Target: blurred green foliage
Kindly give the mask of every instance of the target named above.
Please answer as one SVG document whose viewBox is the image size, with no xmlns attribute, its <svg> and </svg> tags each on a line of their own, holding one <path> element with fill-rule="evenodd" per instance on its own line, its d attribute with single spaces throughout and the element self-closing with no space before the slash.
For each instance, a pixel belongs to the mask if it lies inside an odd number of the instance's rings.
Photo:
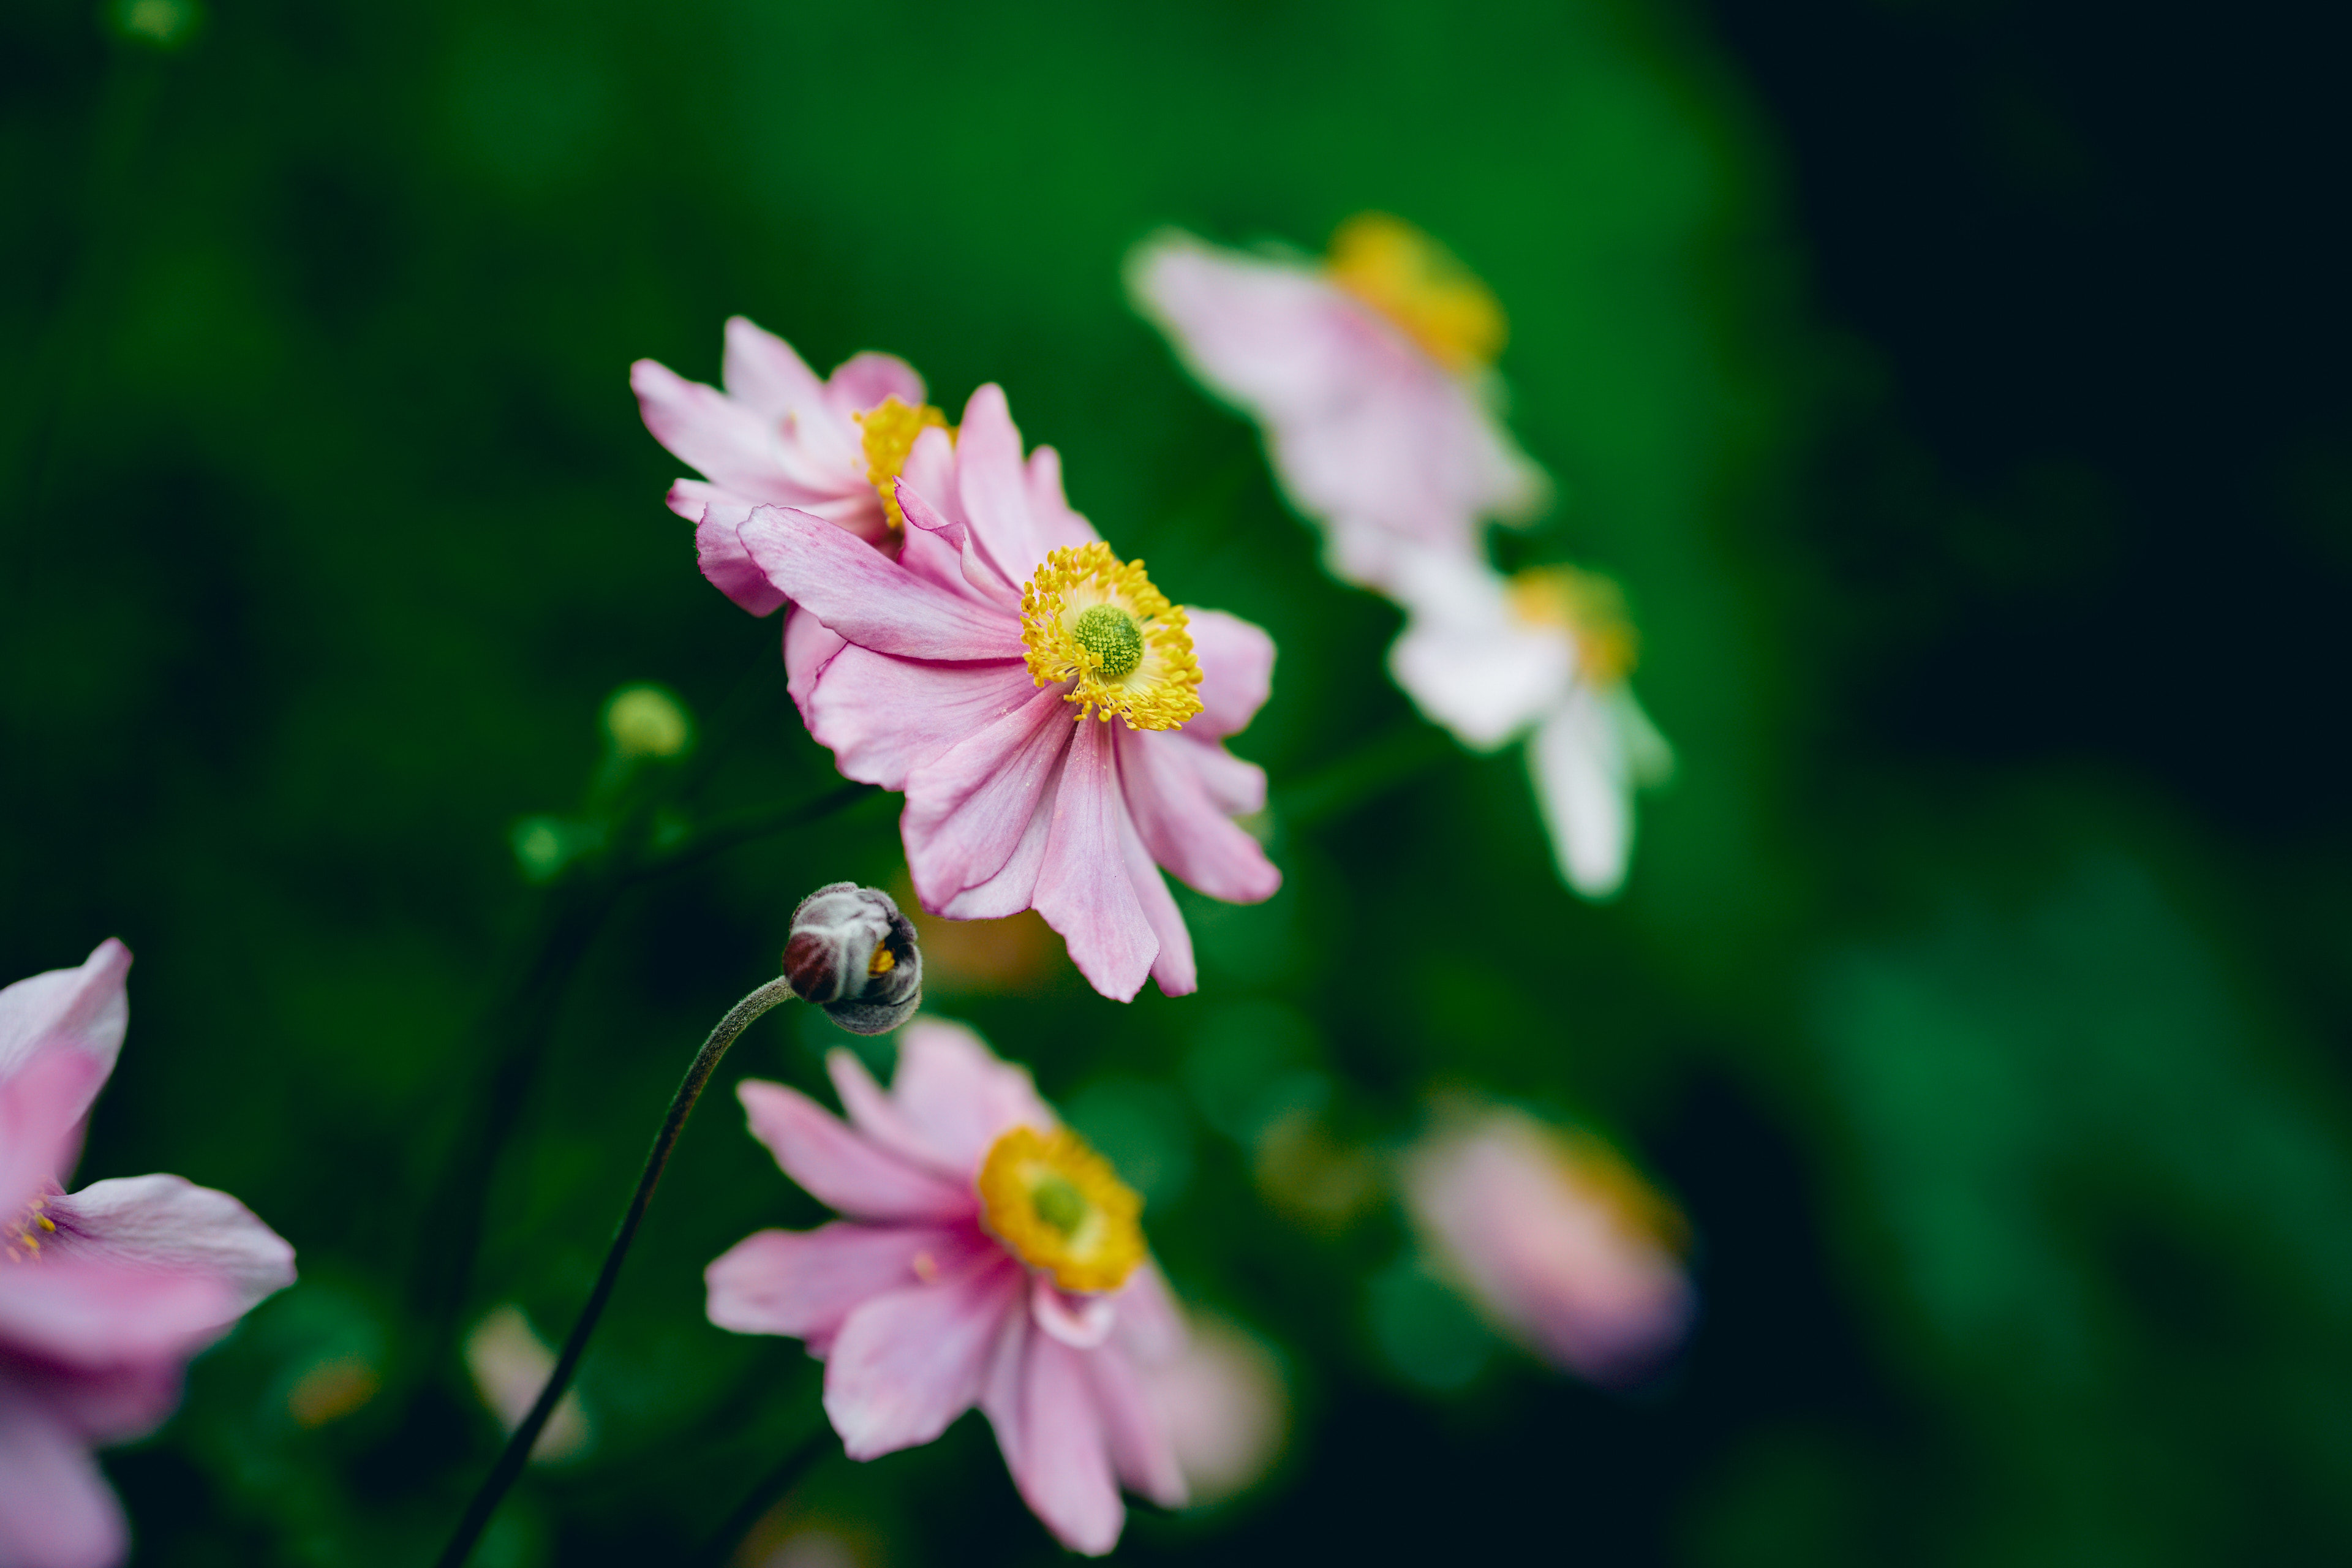
<svg viewBox="0 0 2352 1568">
<path fill-rule="evenodd" d="M 1294 1380 L 1291 1449 L 1259 1493 L 1199 1515 L 1134 1518 L 1124 1552 L 1146 1560 L 1545 1553 L 1701 1565 L 1903 1562 L 2186 1563 L 2352 1548 L 2344 1066 L 2318 1046 L 2347 1015 L 2341 823 L 2252 846 L 2111 763 L 1923 753 L 1875 717 L 1868 681 L 1935 634 L 1948 565 L 2025 593 L 2074 592 L 2118 523 L 2096 474 L 2045 464 L 1985 511 L 1954 500 L 1870 392 L 1866 356 L 1816 330 L 1767 122 L 1694 18 L 1647 0 L 1480 6 L 1217 0 L 1190 7 L 838 5 L 22 2 L 0 19 L 0 976 L 71 963 L 109 933 L 138 952 L 131 1038 L 91 1134 L 86 1174 L 171 1170 L 238 1194 L 299 1247 L 304 1279 L 199 1365 L 177 1422 L 110 1462 L 150 1563 L 407 1563 L 432 1551 L 498 1441 L 455 1352 L 459 1331 L 506 1300 L 558 1333 L 576 1310 L 667 1093 L 710 1020 L 768 973 L 793 903 L 820 881 L 900 875 L 891 803 L 847 793 L 785 703 L 775 637 L 703 584 L 625 380 L 640 355 L 715 380 L 722 318 L 745 312 L 825 366 L 865 347 L 907 355 L 946 405 L 999 380 L 1027 437 L 1062 450 L 1073 501 L 1174 596 L 1257 619 L 1281 646 L 1274 700 L 1236 748 L 1271 771 L 1282 894 L 1254 910 L 1185 900 L 1202 959 L 1198 997 L 1105 1003 L 1052 957 L 1024 988 L 934 984 L 1123 1164 L 1179 1286 L 1276 1342 Z M 1323 577 L 1244 429 L 1194 392 L 1118 291 L 1124 249 L 1157 224 L 1311 246 L 1363 207 L 1403 213 L 1454 246 L 1510 307 L 1513 421 L 1562 502 L 1506 560 L 1578 559 L 1622 576 L 1644 631 L 1640 688 L 1684 765 L 1645 813 L 1627 895 L 1596 909 L 1558 886 L 1517 757 L 1466 758 L 1421 728 L 1381 670 L 1395 613 Z M 792 1344 L 727 1336 L 702 1321 L 701 1267 L 751 1228 L 818 1218 L 713 1096 L 688 1133 L 581 1383 L 593 1447 L 526 1480 L 479 1559 L 508 1565 L 671 1560 L 818 1422 L 815 1370 Z M 1471 1083 L 1606 1129 L 1689 1208 L 1706 1310 L 1687 1356 L 1654 1389 L 1603 1397 L 1503 1348 L 1420 1272 L 1378 1183 L 1432 1089 Z M 976 1419 L 925 1451 L 820 1470 L 793 1504 L 898 1564 L 1047 1560 Z M 1818 529 L 1822 450 L 1863 439 L 1891 506 L 1843 525 L 1910 563 L 1857 584 L 1854 538 Z M 623 755 L 599 725 L 616 688 L 651 680 L 685 704 L 697 743 L 675 755 Z M 814 1016 L 761 1024 L 724 1069 L 816 1086 L 836 1034 Z"/>
</svg>

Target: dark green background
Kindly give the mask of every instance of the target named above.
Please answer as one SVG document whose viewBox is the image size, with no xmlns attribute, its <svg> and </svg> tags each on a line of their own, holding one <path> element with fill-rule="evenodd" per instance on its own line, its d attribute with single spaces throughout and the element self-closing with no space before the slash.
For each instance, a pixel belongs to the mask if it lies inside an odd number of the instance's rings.
<svg viewBox="0 0 2352 1568">
<path fill-rule="evenodd" d="M 198 1367 L 178 1421 L 110 1463 L 153 1563 L 403 1563 L 425 1559 L 496 1443 L 434 1324 L 454 1258 L 484 1235 L 457 1320 L 519 1300 L 545 1331 L 569 1323 L 667 1089 L 708 1022 L 769 973 L 793 901 L 820 880 L 898 874 L 892 807 L 877 800 L 635 887 L 596 925 L 593 869 L 530 888 L 507 847 L 518 817 L 587 811 L 601 700 L 625 680 L 665 681 L 706 721 L 688 822 L 818 797 L 834 777 L 783 700 L 775 636 L 703 584 L 625 380 L 639 355 L 715 380 L 722 318 L 747 312 L 825 366 L 864 347 L 907 355 L 949 406 L 996 379 L 1029 437 L 1061 448 L 1073 500 L 1172 595 L 1259 619 L 1281 645 L 1274 700 L 1236 749 L 1270 769 L 1284 893 L 1256 910 L 1192 903 L 1202 992 L 1116 1006 L 1065 976 L 1033 996 L 943 995 L 1150 1182 L 1150 1234 L 1178 1282 L 1280 1347 L 1298 1401 L 1291 1449 L 1260 1493 L 1202 1516 L 1133 1518 L 1124 1554 L 1227 1562 L 1524 1557 L 1671 1563 L 2199 1563 L 2352 1552 L 2352 1143 L 2345 1099 L 2352 947 L 2342 598 L 2352 566 L 2340 37 L 2284 4 L 2192 14 L 2017 0 L 1091 6 L 218 3 L 170 50 L 121 36 L 88 5 L 17 0 L 0 38 L 0 977 L 74 963 L 108 933 L 134 947 L 134 1024 L 83 1174 L 172 1170 L 239 1194 L 299 1247 L 304 1278 Z M 1156 224 L 1311 246 L 1365 206 L 1405 214 L 1451 242 L 1507 303 L 1514 422 L 1562 503 L 1505 562 L 1571 557 L 1622 576 L 1645 634 L 1639 689 L 1682 756 L 1616 905 L 1580 905 L 1556 883 L 1517 763 L 1428 744 L 1381 666 L 1394 612 L 1324 577 L 1239 425 L 1198 395 L 1118 291 L 1124 249 Z M 1543 1373 L 1425 1297 L 1389 1208 L 1311 1225 L 1261 1201 L 1242 1142 L 1266 1105 L 1307 1106 L 1336 1147 L 1391 1148 L 1444 1084 L 1474 1084 L 1607 1129 L 1689 1209 L 1706 1313 L 1684 1360 L 1650 1389 L 1607 1396 Z M 814 1372 L 792 1344 L 722 1335 L 701 1320 L 700 1267 L 751 1228 L 815 1219 L 717 1097 L 693 1125 L 582 1381 L 598 1446 L 524 1482 L 483 1562 L 659 1563 L 707 1531 L 814 1422 Z M 805 1506 L 865 1526 L 891 1564 L 1052 1559 L 975 1419 L 928 1451 L 816 1473 Z M 488 1186 L 446 1186 L 469 1113 L 539 1021 L 550 1050 Z M 309 1434 L 284 1415 L 303 1370 L 348 1354 L 383 1371 L 373 1403 Z M 815 1085 L 825 1027 L 791 1017 L 756 1028 L 726 1068 Z M 577 973 L 516 1003 L 514 971 L 551 929 Z"/>
</svg>

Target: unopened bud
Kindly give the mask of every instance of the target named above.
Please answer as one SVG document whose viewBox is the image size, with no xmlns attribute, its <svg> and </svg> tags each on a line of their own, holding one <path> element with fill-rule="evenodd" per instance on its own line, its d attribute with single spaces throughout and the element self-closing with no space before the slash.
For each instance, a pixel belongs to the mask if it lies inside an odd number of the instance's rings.
<svg viewBox="0 0 2352 1568">
<path fill-rule="evenodd" d="M 672 758 L 684 752 L 692 742 L 692 724 L 681 702 L 660 686 L 641 684 L 621 688 L 608 700 L 604 715 L 604 727 L 615 750 L 625 757 Z"/>
<path fill-rule="evenodd" d="M 796 995 L 823 1006 L 839 1026 L 858 1035 L 877 1035 L 894 1029 L 910 1018 L 920 1002 L 921 963 L 913 924 L 883 891 L 843 881 L 822 888 L 803 900 L 794 914 L 782 969 Z"/>
</svg>

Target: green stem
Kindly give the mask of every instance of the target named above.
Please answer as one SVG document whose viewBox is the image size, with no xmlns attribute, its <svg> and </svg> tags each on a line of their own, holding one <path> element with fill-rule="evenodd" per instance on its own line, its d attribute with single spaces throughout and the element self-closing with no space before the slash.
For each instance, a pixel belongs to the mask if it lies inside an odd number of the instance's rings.
<svg viewBox="0 0 2352 1568">
<path fill-rule="evenodd" d="M 779 976 L 741 999 L 715 1027 L 694 1059 L 671 1102 L 587 1301 L 567 1338 L 550 1377 L 528 1415 L 514 1430 L 489 1474 L 475 1494 L 438 1562 L 440 1568 L 462 1568 L 503 1497 L 519 1476 L 544 1425 L 570 1384 L 588 1342 L 614 1289 L 623 1262 L 688 1115 L 729 1047 L 751 1023 L 793 994 L 788 981 Z"/>
</svg>

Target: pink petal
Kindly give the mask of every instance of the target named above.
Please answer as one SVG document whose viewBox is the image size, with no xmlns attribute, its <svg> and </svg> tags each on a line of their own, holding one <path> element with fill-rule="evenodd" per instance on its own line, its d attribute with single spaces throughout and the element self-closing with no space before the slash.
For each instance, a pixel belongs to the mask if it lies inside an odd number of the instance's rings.
<svg viewBox="0 0 2352 1568">
<path fill-rule="evenodd" d="M 1020 435 L 1012 421 L 1003 390 L 992 383 L 977 389 L 968 402 L 956 441 L 957 474 L 962 516 L 980 548 L 1001 574 L 1013 583 L 1025 583 L 1044 559 L 1045 549 L 1031 518 Z"/>
<path fill-rule="evenodd" d="M 894 489 L 908 525 L 900 561 L 908 569 L 947 590 L 1019 615 L 1021 589 L 1005 580 L 977 549 L 965 524 L 950 520 L 934 506 L 910 473 L 901 475 Z"/>
<path fill-rule="evenodd" d="M 1228 902 L 1255 904 L 1278 890 L 1281 878 L 1255 838 L 1235 824 L 1211 796 L 1202 773 L 1210 752 L 1177 732 L 1125 731 L 1118 736 L 1119 769 L 1126 804 L 1151 858 L 1199 891 Z"/>
<path fill-rule="evenodd" d="M 1063 766 L 1051 831 L 1037 881 L 1034 908 L 1065 938 L 1073 962 L 1099 992 L 1117 1000 L 1131 1000 L 1148 975 L 1160 947 L 1130 876 L 1121 836 L 1125 809 L 1113 764 L 1111 726 L 1097 720 L 1080 720 Z"/>
<path fill-rule="evenodd" d="M 1032 691 L 1025 701 L 908 773 L 902 829 L 911 876 L 926 907 L 940 908 L 960 892 L 992 879 L 1010 862 L 1038 805 L 1055 788 L 1077 724 L 1059 686 Z"/>
<path fill-rule="evenodd" d="M 128 1531 L 119 1506 L 96 1465 L 76 1435 L 41 1403 L 19 1397 L 17 1391 L 0 1380 L 0 1560 L 12 1568 L 115 1568 L 128 1552 Z"/>
<path fill-rule="evenodd" d="M 1018 1267 L 1001 1253 L 967 1271 L 877 1297 L 850 1311 L 832 1346 L 824 1381 L 824 1406 L 851 1458 L 863 1459 L 931 1441 L 979 1398 L 986 1371 L 1007 1314 L 1020 1308 L 1024 1275 Z"/>
<path fill-rule="evenodd" d="M 730 394 L 772 423 L 823 404 L 824 388 L 813 371 L 786 342 L 737 315 L 726 321 L 722 378 Z"/>
<path fill-rule="evenodd" d="M 1188 1337 L 1188 1327 L 1161 1271 L 1153 1260 L 1147 1258 L 1115 1296 L 1118 1309 L 1118 1342 L 1126 1354 L 1147 1365 L 1170 1361 L 1183 1352 Z"/>
<path fill-rule="evenodd" d="M 106 1075 L 106 1065 L 67 1044 L 46 1047 L 0 1079 L 0 1193 L 8 1193 L 9 1214 L 58 1174 L 78 1152 L 81 1116 Z"/>
<path fill-rule="evenodd" d="M 85 1087 L 87 1094 L 65 1119 L 69 1122 L 80 1117 L 112 1068 L 128 1026 L 126 981 L 132 956 L 121 942 L 110 938 L 97 946 L 80 966 L 37 974 L 0 989 L 0 1083 L 18 1073 L 37 1054 L 52 1047 L 70 1049 L 95 1063 L 99 1070 Z"/>
<path fill-rule="evenodd" d="M 850 535 L 806 512 L 763 506 L 739 528 L 739 540 L 775 587 L 855 644 L 905 658 L 959 660 L 1023 657 L 1018 617 L 954 595 L 908 573 Z"/>
<path fill-rule="evenodd" d="M 1220 740 L 1244 729 L 1268 698 L 1275 655 L 1274 640 L 1261 628 L 1227 613 L 1186 606 L 1195 656 L 1203 676 L 1198 691 L 1204 708 L 1183 726 L 1183 733 L 1208 740 Z"/>
<path fill-rule="evenodd" d="M 810 486 L 783 465 L 781 433 L 775 419 L 709 386 L 688 381 L 652 360 L 641 360 L 632 366 L 631 380 L 646 427 L 667 449 L 719 486 L 762 502 L 800 505 L 845 492 L 855 476 L 843 474 L 834 483 Z"/>
<path fill-rule="evenodd" d="M 902 1032 L 891 1097 L 911 1125 L 920 1132 L 944 1167 L 975 1175 L 990 1146 L 1016 1124 L 1050 1131 L 1059 1123 L 1036 1092 L 1029 1069 L 997 1058 L 971 1029 L 944 1020 L 920 1016 Z"/>
<path fill-rule="evenodd" d="M 970 1228 L 884 1226 L 839 1220 L 807 1233 L 768 1229 L 748 1237 L 708 1267 L 708 1319 L 716 1326 L 739 1333 L 764 1333 L 830 1342 L 849 1312 L 870 1299 L 920 1284 L 924 1272 L 956 1271 L 971 1266 L 976 1244 L 985 1239 Z"/>
<path fill-rule="evenodd" d="M 837 1047 L 826 1054 L 826 1068 L 852 1126 L 867 1138 L 906 1159 L 957 1181 L 971 1180 L 974 1164 L 958 1152 L 944 1152 L 920 1124 L 877 1082 L 855 1053 Z M 926 1023 L 919 1019 L 908 1027 L 921 1030 Z"/>
<path fill-rule="evenodd" d="M 1124 866 L 1145 918 L 1160 945 L 1150 972 L 1166 996 L 1187 994 L 1198 989 L 1194 952 L 1187 927 L 1160 870 L 1145 847 L 1130 813 L 1121 812 L 1118 825 Z"/>
<path fill-rule="evenodd" d="M 1107 1342 L 1116 1326 L 1117 1313 L 1113 1301 L 1106 1296 L 1075 1296 L 1059 1289 L 1049 1276 L 1039 1272 L 1030 1279 L 1030 1310 L 1033 1320 L 1045 1333 L 1075 1349 L 1092 1350 Z"/>
<path fill-rule="evenodd" d="M 836 368 L 825 384 L 826 396 L 839 413 L 869 410 L 893 395 L 910 407 L 920 407 L 927 395 L 923 379 L 905 361 L 885 353 L 866 352 L 856 355 Z"/>
<path fill-rule="evenodd" d="M 804 721 L 814 728 L 811 718 L 816 688 L 834 659 L 849 647 L 845 640 L 812 615 L 793 613 L 787 616 L 782 641 L 782 657 L 787 673 L 787 691 Z"/>
<path fill-rule="evenodd" d="M 1111 1461 L 1119 1479 L 1129 1488 L 1166 1508 L 1181 1508 L 1188 1501 L 1188 1489 L 1162 1414 L 1135 1365 L 1115 1344 L 1085 1359 Z"/>
<path fill-rule="evenodd" d="M 1027 704 L 1036 689 L 1024 664 L 998 659 L 940 662 L 904 659 L 851 645 L 836 654 L 813 687 L 803 712 L 814 738 L 832 751 L 844 775 L 894 790 L 907 790 L 911 774 Z"/>
<path fill-rule="evenodd" d="M 740 528 L 760 503 L 698 480 L 683 479 L 675 482 L 666 500 L 672 510 L 697 522 L 696 543 L 699 568 L 708 580 L 737 605 L 758 616 L 770 615 L 788 602 L 785 595 L 772 584 L 739 538 Z"/>
<path fill-rule="evenodd" d="M 1040 447 L 1030 457 L 1026 475 L 1027 500 L 1037 537 L 1044 550 L 1076 547 L 1099 541 L 1100 536 L 1088 521 L 1069 506 L 1064 491 L 1059 453 L 1052 447 Z"/>
<path fill-rule="evenodd" d="M 234 1197 L 169 1174 L 103 1180 L 52 1203 L 51 1212 L 62 1228 L 74 1232 L 68 1256 L 103 1258 L 143 1268 L 209 1279 L 226 1289 L 231 1316 L 239 1315 L 295 1279 L 293 1248 Z"/>
<path fill-rule="evenodd" d="M 155 1272 L 103 1260 L 61 1257 L 9 1268 L 0 1295 L 0 1345 L 18 1353 L 82 1367 L 100 1367 L 139 1359 L 185 1357 L 211 1339 L 240 1310 L 237 1298 L 225 1282 L 207 1276 Z"/>
<path fill-rule="evenodd" d="M 801 1093 L 784 1086 L 749 1079 L 738 1086 L 753 1135 L 771 1150 L 786 1173 L 812 1194 L 845 1215 L 865 1219 L 944 1222 L 961 1219 L 972 1210 L 971 1192 L 943 1181 L 871 1142 Z"/>
<path fill-rule="evenodd" d="M 1111 1464 L 1108 1446 L 1085 1365 L 1087 1355 L 1040 1332 L 1029 1332 L 1020 1346 L 1017 1373 L 1007 1401 L 993 1385 L 986 1408 L 1019 1492 L 1037 1516 L 1064 1545 L 1087 1555 L 1104 1555 L 1116 1545 L 1124 1524 L 1124 1511 Z"/>
</svg>

